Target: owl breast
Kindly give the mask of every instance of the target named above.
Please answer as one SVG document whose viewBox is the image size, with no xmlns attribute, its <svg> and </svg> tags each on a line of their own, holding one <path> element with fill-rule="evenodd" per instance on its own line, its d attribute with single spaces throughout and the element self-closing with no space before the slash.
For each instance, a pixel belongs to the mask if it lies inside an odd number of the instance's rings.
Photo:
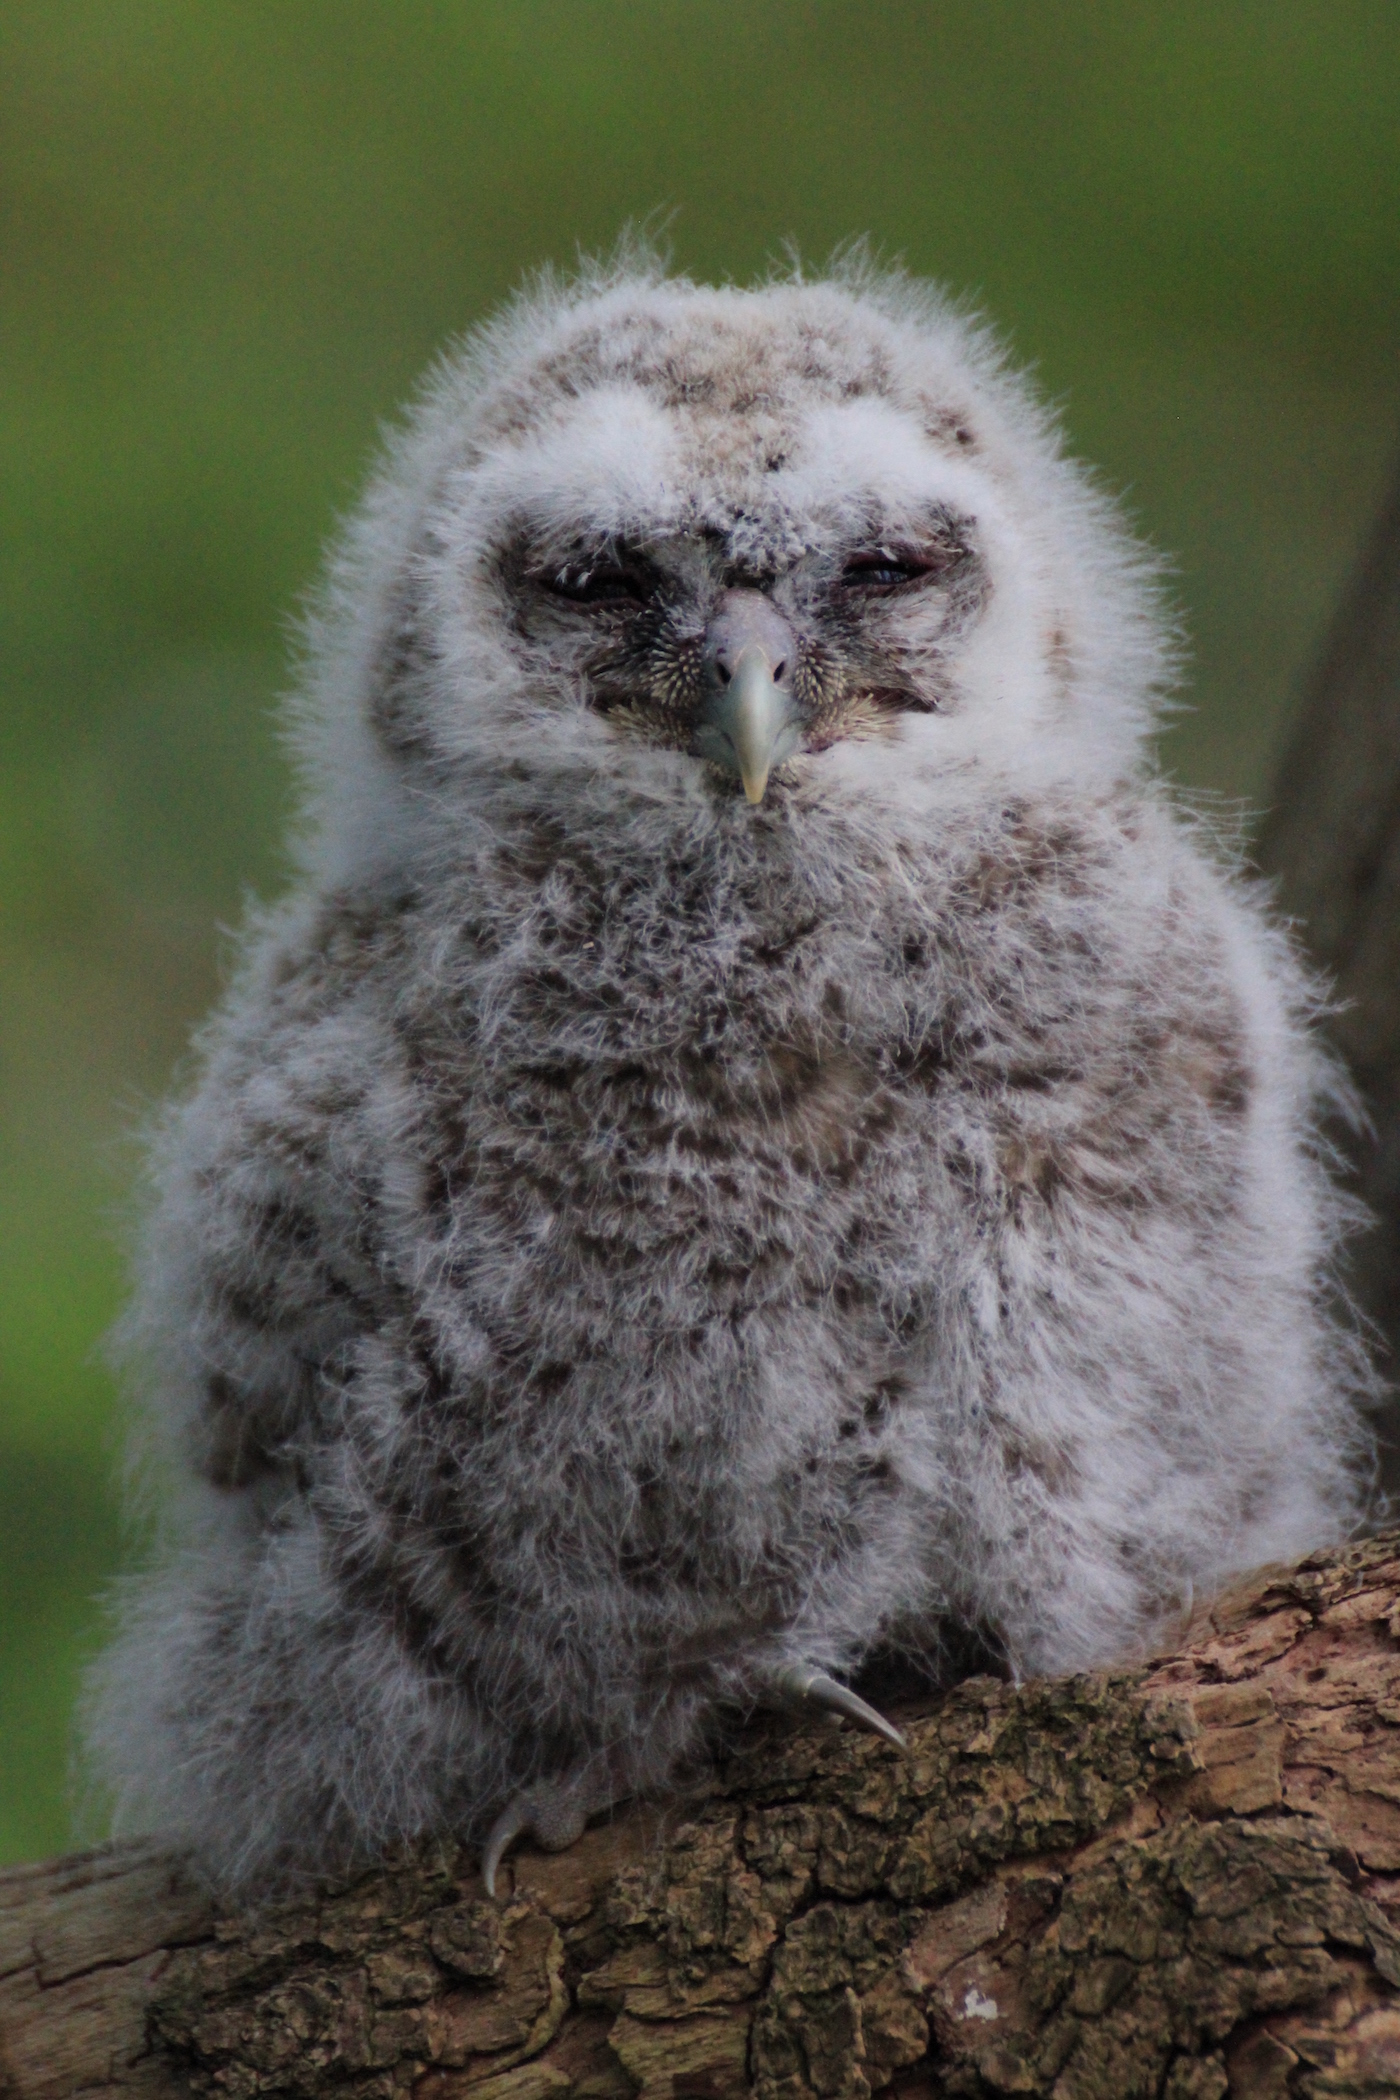
<svg viewBox="0 0 1400 2100">
<path fill-rule="evenodd" d="M 898 1590 L 911 1380 L 929 1310 L 931 1187 L 939 1172 L 931 1092 L 898 1069 L 885 1036 L 893 1010 L 856 1012 L 836 973 L 844 949 L 828 918 L 788 899 L 766 913 L 719 898 L 712 948 L 694 926 L 556 881 L 506 935 L 464 937 L 462 983 L 398 1006 L 393 1032 L 416 1106 L 419 1180 L 413 1196 L 385 1206 L 383 1263 L 412 1284 L 390 1348 L 383 1332 L 367 1340 L 348 1419 L 362 1424 L 360 1486 L 404 1512 L 377 1536 L 374 1580 L 404 1589 L 429 1555 L 442 1557 L 444 1609 L 433 1635 L 458 1667 L 480 1664 L 488 1622 L 506 1631 L 525 1614 L 542 1641 L 587 1598 L 598 1624 L 668 1682 L 749 1641 L 776 1643 L 827 1582 L 849 1583 L 853 1561 L 882 1555 Z"/>
<path fill-rule="evenodd" d="M 1180 944 L 1169 895 L 1152 945 L 1115 939 L 1111 911 L 1132 866 L 1133 839 L 1113 825 L 1082 832 L 1009 810 L 900 880 L 857 850 L 799 852 L 755 823 L 667 866 L 637 866 L 621 848 L 509 857 L 380 918 L 318 933 L 287 1033 L 302 1061 L 319 1033 L 354 1048 L 332 1134 L 318 1134 L 328 1218 L 359 1218 L 362 1326 L 325 1361 L 319 1420 L 302 1463 L 341 1583 L 463 1681 L 527 1685 L 532 1712 L 599 1716 L 611 1684 L 674 1686 L 692 1672 L 713 1698 L 720 1664 L 750 1684 L 820 1625 L 823 1667 L 868 1649 L 879 1628 L 918 1625 L 957 1592 L 952 1508 L 973 1446 L 1025 1481 L 1074 1481 L 1073 1442 L 1045 1442 L 1033 1352 L 1048 1331 L 1094 1348 L 1081 1311 L 1129 1219 L 1141 1242 L 1234 1206 L 1245 1092 L 1210 1075 L 1239 1071 L 1231 1001 L 1214 983 L 1208 943 Z M 1007 1392 L 1025 1387 L 1024 1420 L 987 1418 L 992 1358 Z M 291 1158 L 303 1141 L 289 1125 L 276 1148 Z M 1193 983 L 1191 1027 L 1173 972 Z"/>
</svg>

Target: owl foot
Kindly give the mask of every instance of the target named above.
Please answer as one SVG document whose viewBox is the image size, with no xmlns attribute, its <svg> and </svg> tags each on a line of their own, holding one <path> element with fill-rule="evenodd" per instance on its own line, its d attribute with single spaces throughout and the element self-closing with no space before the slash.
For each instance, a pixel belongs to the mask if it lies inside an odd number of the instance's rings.
<svg viewBox="0 0 1400 2100">
<path fill-rule="evenodd" d="M 528 1835 L 547 1851 L 563 1851 L 575 1843 L 582 1834 L 590 1816 L 614 1804 L 618 1796 L 610 1774 L 591 1763 L 557 1780 L 540 1781 L 516 1794 L 493 1824 L 482 1852 L 481 1872 L 487 1895 L 495 1897 L 497 1872 L 507 1851 L 518 1838 Z"/>
<path fill-rule="evenodd" d="M 775 1688 L 786 1702 L 796 1703 L 805 1701 L 849 1719 L 903 1751 L 909 1750 L 906 1738 L 877 1710 L 852 1690 L 825 1673 L 806 1665 L 792 1664 L 779 1669 L 773 1680 Z"/>
</svg>

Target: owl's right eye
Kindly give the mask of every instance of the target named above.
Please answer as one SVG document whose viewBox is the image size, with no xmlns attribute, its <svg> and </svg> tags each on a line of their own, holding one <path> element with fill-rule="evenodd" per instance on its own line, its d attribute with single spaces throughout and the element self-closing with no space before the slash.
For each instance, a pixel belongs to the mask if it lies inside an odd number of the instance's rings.
<svg viewBox="0 0 1400 2100">
<path fill-rule="evenodd" d="M 556 596 L 584 606 L 641 606 L 651 594 L 649 582 L 637 570 L 617 564 L 602 562 L 566 566 L 547 579 L 547 588 Z"/>
</svg>

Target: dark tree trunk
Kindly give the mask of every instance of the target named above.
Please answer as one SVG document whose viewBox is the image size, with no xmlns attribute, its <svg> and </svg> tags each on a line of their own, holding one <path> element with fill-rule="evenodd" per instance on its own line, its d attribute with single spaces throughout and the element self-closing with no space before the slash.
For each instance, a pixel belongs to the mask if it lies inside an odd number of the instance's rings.
<svg viewBox="0 0 1400 2100">
<path fill-rule="evenodd" d="M 1376 1222 L 1355 1248 L 1353 1278 L 1358 1298 L 1386 1338 L 1391 1377 L 1400 1369 L 1400 480 L 1399 475 L 1345 597 L 1307 691 L 1259 844 L 1259 863 L 1278 880 L 1283 908 L 1298 920 L 1307 946 L 1334 982 L 1341 1010 L 1332 1018 L 1332 1034 L 1361 1090 L 1373 1127 L 1367 1137 L 1342 1136 L 1357 1169 L 1357 1185 Z M 1391 1488 L 1400 1486 L 1400 1409 L 1388 1410 L 1387 1471 Z"/>
</svg>

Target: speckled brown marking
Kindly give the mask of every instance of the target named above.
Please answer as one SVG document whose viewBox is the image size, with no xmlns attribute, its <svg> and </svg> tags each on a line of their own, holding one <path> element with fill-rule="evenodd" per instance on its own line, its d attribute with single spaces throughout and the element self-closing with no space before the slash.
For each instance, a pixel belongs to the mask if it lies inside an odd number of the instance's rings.
<svg viewBox="0 0 1400 2100">
<path fill-rule="evenodd" d="M 344 1545 L 330 1554 L 337 1581 L 352 1607 L 382 1625 L 389 1627 L 405 1654 L 434 1674 L 449 1669 L 466 1691 L 476 1673 L 471 1656 L 453 1643 L 446 1628 L 430 1607 L 415 1594 L 411 1558 L 405 1554 L 402 1566 L 387 1552 L 376 1555 Z"/>
<path fill-rule="evenodd" d="M 997 1426 L 1007 1473 L 1013 1478 L 1021 1474 L 1032 1475 L 1054 1496 L 1071 1495 L 1079 1478 L 1079 1470 L 1070 1453 L 1045 1439 L 1036 1437 L 1000 1422 Z"/>
<path fill-rule="evenodd" d="M 778 1050 L 770 1056 L 770 1068 L 778 1084 L 774 1111 L 782 1116 L 791 1160 L 798 1172 L 818 1179 L 828 1175 L 839 1182 L 857 1173 L 873 1141 L 891 1126 L 895 1109 L 887 1092 L 878 1087 L 870 1070 L 858 1060 L 839 1051 L 818 1056 L 793 1050 Z"/>
<path fill-rule="evenodd" d="M 469 1137 L 467 1121 L 460 1107 L 457 1094 L 453 1091 L 436 1103 L 431 1122 L 432 1135 L 423 1172 L 421 1200 L 425 1215 L 445 1223 L 450 1220 L 456 1204 L 472 1182 L 478 1162 L 477 1152 Z"/>
<path fill-rule="evenodd" d="M 1012 805 L 1004 812 L 1003 832 L 996 845 L 980 851 L 962 884 L 983 910 L 998 911 L 1015 902 L 1024 904 L 1048 884 L 1069 895 L 1086 894 L 1091 856 L 1086 839 L 1069 823 L 1032 821 L 1022 809 Z"/>
<path fill-rule="evenodd" d="M 1181 1082 L 1213 1110 L 1230 1119 L 1240 1119 L 1249 1109 L 1252 1092 L 1252 1076 L 1243 1054 L 1241 1032 L 1233 1016 L 1216 1031 L 1191 1030 L 1171 1033 L 1157 1044 L 1165 1079 Z"/>
<path fill-rule="evenodd" d="M 1074 660 L 1068 636 L 1063 626 L 1057 624 L 1049 634 L 1046 646 L 1046 662 L 1048 671 L 1062 698 L 1072 693 L 1074 680 Z"/>
<path fill-rule="evenodd" d="M 1033 1195 L 1048 1203 L 1065 1178 L 1065 1168 L 1054 1147 L 1046 1140 L 1034 1140 L 1022 1133 L 1008 1132 L 1001 1137 L 998 1146 L 998 1165 L 1014 1204 L 1026 1195 Z"/>
<path fill-rule="evenodd" d="M 976 452 L 977 442 L 969 414 L 935 401 L 925 393 L 916 393 L 915 404 L 925 433 L 934 442 L 944 446 L 952 446 L 963 452 Z"/>
<path fill-rule="evenodd" d="M 325 900 L 308 935 L 277 957 L 270 981 L 275 997 L 285 1007 L 323 1008 L 360 981 L 388 956 L 401 951 L 401 920 L 414 904 L 412 891 L 398 891 L 392 897 L 369 900 L 331 893 Z"/>
<path fill-rule="evenodd" d="M 478 412 L 478 433 L 498 437 L 520 436 L 539 425 L 550 406 L 619 380 L 637 385 L 667 408 L 691 412 L 703 406 L 727 422 L 775 412 L 782 397 L 799 385 L 805 394 L 839 400 L 892 394 L 894 381 L 889 353 L 882 344 L 863 341 L 833 320 L 820 334 L 826 355 L 816 356 L 811 332 L 788 348 L 765 343 L 765 386 L 754 387 L 755 345 L 751 329 L 722 315 L 711 316 L 705 328 L 669 336 L 653 316 L 621 315 L 612 334 L 585 326 L 556 349 L 537 358 L 520 378 L 498 382 Z"/>
</svg>

